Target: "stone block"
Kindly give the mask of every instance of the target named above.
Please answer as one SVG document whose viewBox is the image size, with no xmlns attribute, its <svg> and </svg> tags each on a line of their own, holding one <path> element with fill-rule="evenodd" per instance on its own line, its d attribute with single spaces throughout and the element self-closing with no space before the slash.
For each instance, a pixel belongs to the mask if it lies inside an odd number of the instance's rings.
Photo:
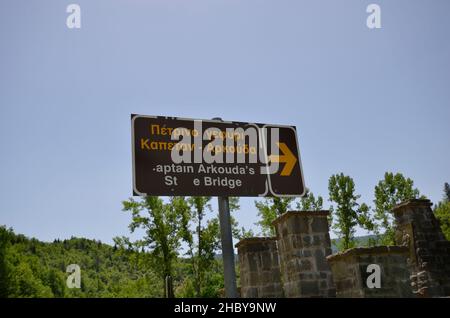
<svg viewBox="0 0 450 318">
<path fill-rule="evenodd" d="M 315 253 L 314 258 L 315 256 L 315 261 L 317 270 L 320 271 L 330 271 L 330 268 L 325 255 L 322 250 L 317 249 L 314 253 Z"/>
<path fill-rule="evenodd" d="M 303 237 L 302 235 L 302 240 L 303 246 L 308 247 L 310 247 L 311 246 L 313 241 L 313 237 L 310 235 L 304 235 Z"/>
<path fill-rule="evenodd" d="M 314 218 L 314 220 L 312 223 L 311 227 L 313 232 L 325 233 L 329 232 L 329 227 L 327 217 L 316 217 L 318 218 Z"/>
<path fill-rule="evenodd" d="M 302 259 L 298 260 L 299 267 L 294 269 L 294 270 L 305 271 L 311 271 L 313 268 L 311 261 L 308 259 Z"/>
<path fill-rule="evenodd" d="M 300 281 L 300 287 L 302 296 L 311 297 L 315 297 L 319 296 L 319 282 L 316 280 L 312 281 Z"/>
</svg>

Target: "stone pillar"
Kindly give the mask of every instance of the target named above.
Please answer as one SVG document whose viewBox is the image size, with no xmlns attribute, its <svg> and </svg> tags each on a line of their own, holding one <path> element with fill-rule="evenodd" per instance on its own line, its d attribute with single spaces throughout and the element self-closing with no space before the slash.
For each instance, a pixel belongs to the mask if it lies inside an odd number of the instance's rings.
<svg viewBox="0 0 450 318">
<path fill-rule="evenodd" d="M 440 228 L 439 223 L 435 217 L 431 208 L 431 203 L 429 200 L 415 199 L 400 204 L 393 208 L 396 226 L 396 244 L 408 246 L 409 250 L 409 264 L 411 272 L 411 285 L 414 293 L 421 297 L 435 297 L 450 296 L 450 242 L 446 240 Z"/>
<path fill-rule="evenodd" d="M 368 248 L 354 248 L 327 257 L 333 273 L 333 277 L 336 288 L 336 297 L 362 297 L 366 298 L 373 297 L 413 297 L 409 279 L 410 273 L 407 264 L 407 260 L 409 253 L 407 247 L 397 246 L 377 246 Z M 375 264 L 379 266 L 380 270 L 380 288 L 369 288 L 366 281 L 373 272 L 373 268 L 367 273 L 368 265 Z M 370 280 L 372 283 L 372 276 Z"/>
<path fill-rule="evenodd" d="M 283 297 L 283 292 L 281 282 L 277 247 L 275 238 L 261 237 L 263 238 L 247 238 L 242 240 L 236 244 L 238 250 L 240 267 L 241 297 L 246 298 L 274 298 Z"/>
<path fill-rule="evenodd" d="M 330 267 L 325 257 L 331 254 L 331 244 L 329 234 L 328 219 L 329 211 L 292 211 L 283 214 L 273 222 L 276 230 L 282 280 L 284 292 L 286 297 L 335 297 L 335 291 Z"/>
</svg>

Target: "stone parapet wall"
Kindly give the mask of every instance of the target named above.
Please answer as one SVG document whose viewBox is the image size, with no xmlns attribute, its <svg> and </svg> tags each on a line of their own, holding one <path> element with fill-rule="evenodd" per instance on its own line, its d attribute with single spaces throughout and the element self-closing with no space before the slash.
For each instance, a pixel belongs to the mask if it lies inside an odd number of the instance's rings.
<svg viewBox="0 0 450 318">
<path fill-rule="evenodd" d="M 397 246 L 380 246 L 368 248 L 356 248 L 332 255 L 328 219 L 329 211 L 290 211 L 277 218 L 273 223 L 277 234 L 276 238 L 250 238 L 240 241 L 237 245 L 241 271 L 241 297 L 399 297 L 450 297 L 450 242 L 446 240 L 434 215 L 429 200 L 410 200 L 394 207 Z M 381 283 L 379 288 L 370 288 L 367 283 L 369 276 L 374 273 L 366 270 L 371 263 L 379 266 Z"/>
<path fill-rule="evenodd" d="M 450 296 L 450 242 L 446 240 L 438 222 L 431 208 L 431 201 L 426 200 L 409 200 L 394 207 L 393 212 L 395 217 L 396 229 L 396 243 L 405 246 L 409 249 L 409 256 L 408 263 L 411 273 L 411 279 L 412 289 L 415 294 L 420 297 L 437 297 Z"/>
<path fill-rule="evenodd" d="M 350 297 L 354 298 L 365 297 L 412 297 L 409 278 L 410 273 L 407 267 L 407 259 L 409 255 L 409 251 L 406 247 L 396 246 L 377 246 L 368 248 L 353 248 L 340 253 L 328 256 L 327 259 L 331 266 L 336 289 L 336 293 L 337 297 Z M 379 265 L 380 271 L 380 288 L 369 288 L 367 281 L 373 270 L 367 271 L 369 265 L 374 264 Z"/>
<path fill-rule="evenodd" d="M 241 297 L 246 298 L 258 298 L 275 297 L 273 298 L 283 297 L 283 292 L 280 275 L 279 260 L 278 252 L 275 238 L 248 238 L 240 241 L 236 246 L 238 250 L 240 267 Z"/>
<path fill-rule="evenodd" d="M 277 242 L 280 259 L 280 266 L 284 292 L 286 297 L 335 297 L 335 290 L 330 267 L 325 257 L 331 254 L 331 244 L 329 234 L 328 217 L 329 211 L 291 211 L 282 215 L 273 222 L 277 235 Z"/>
</svg>

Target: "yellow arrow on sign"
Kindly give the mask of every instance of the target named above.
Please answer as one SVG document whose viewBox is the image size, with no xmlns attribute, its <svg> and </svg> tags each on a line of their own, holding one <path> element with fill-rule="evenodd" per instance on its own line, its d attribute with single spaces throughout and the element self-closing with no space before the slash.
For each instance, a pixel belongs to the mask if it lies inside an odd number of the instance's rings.
<svg viewBox="0 0 450 318">
<path fill-rule="evenodd" d="M 285 143 L 276 143 L 283 154 L 284 155 L 270 155 L 269 158 L 271 162 L 274 162 L 285 163 L 285 165 L 280 175 L 283 176 L 288 176 L 291 174 L 294 167 L 297 161 L 297 159 L 293 153 L 290 150 Z"/>
</svg>

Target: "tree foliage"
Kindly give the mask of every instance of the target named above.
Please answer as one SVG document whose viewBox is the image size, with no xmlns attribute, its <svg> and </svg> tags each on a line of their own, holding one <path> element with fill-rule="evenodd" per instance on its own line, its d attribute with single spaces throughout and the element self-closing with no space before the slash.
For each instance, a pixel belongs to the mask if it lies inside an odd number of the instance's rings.
<svg viewBox="0 0 450 318">
<path fill-rule="evenodd" d="M 204 222 L 206 211 L 212 211 L 210 201 L 212 197 L 190 197 L 188 200 L 190 221 L 185 224 L 184 231 L 184 239 L 188 245 L 188 254 L 190 258 L 192 275 L 192 279 L 187 282 L 191 284 L 192 288 L 187 287 L 186 291 L 186 295 L 200 297 L 204 296 L 205 289 L 209 282 L 207 282 L 209 269 L 215 263 L 215 253 L 220 244 L 219 238 L 220 234 L 218 219 L 216 217 Z M 194 229 L 191 231 L 189 227 L 191 222 Z M 191 289 L 192 294 L 188 293 Z"/>
<path fill-rule="evenodd" d="M 445 199 L 448 203 L 450 200 L 450 185 L 449 183 L 445 183 L 444 186 L 444 201 Z"/>
<path fill-rule="evenodd" d="M 298 210 L 303 211 L 319 211 L 323 209 L 323 198 L 319 195 L 316 199 L 313 193 L 307 188 L 303 197 L 301 197 L 296 206 Z"/>
<path fill-rule="evenodd" d="M 275 197 L 265 198 L 261 201 L 255 201 L 255 205 L 258 211 L 258 215 L 260 219 L 256 224 L 260 227 L 262 234 L 271 236 L 275 236 L 275 230 L 272 224 L 274 220 L 291 209 L 294 204 L 298 210 L 307 211 L 318 211 L 323 209 L 323 199 L 320 195 L 316 198 L 312 192 L 308 189 L 306 189 L 305 195 L 297 201 L 297 198 L 291 197 Z M 255 235 L 252 231 L 246 231 L 243 229 L 240 237 L 250 237 Z"/>
<path fill-rule="evenodd" d="M 7 262 L 7 251 L 8 251 L 12 234 L 12 230 L 9 230 L 4 227 L 0 227 L 0 298 L 6 298 L 9 294 L 9 288 L 8 290 L 10 275 L 10 269 Z"/>
<path fill-rule="evenodd" d="M 442 231 L 445 235 L 446 239 L 450 241 L 450 202 L 448 201 L 446 202 L 440 202 L 436 207 L 434 211 L 434 213 L 440 224 Z"/>
<path fill-rule="evenodd" d="M 450 241 L 450 187 L 448 183 L 445 183 L 444 188 L 444 196 L 443 200 L 438 203 L 435 207 L 434 209 L 434 213 L 440 224 L 442 230 L 446 238 L 446 239 Z"/>
<path fill-rule="evenodd" d="M 132 220 L 129 226 L 131 233 L 134 233 L 136 229 L 141 229 L 144 233 L 142 238 L 132 242 L 127 238 L 115 239 L 118 244 L 125 243 L 129 246 L 135 246 L 136 248 L 149 249 L 152 256 L 152 265 L 164 283 L 166 277 L 173 277 L 173 265 L 178 255 L 178 250 L 181 244 L 181 240 L 186 236 L 186 230 L 185 225 L 189 217 L 189 210 L 184 197 L 174 197 L 170 198 L 170 203 L 165 204 L 161 198 L 152 196 L 146 196 L 140 201 L 136 201 L 132 198 L 128 201 L 123 201 L 123 211 L 131 212 Z M 173 290 L 168 292 L 173 295 Z"/>
<path fill-rule="evenodd" d="M 375 230 L 379 233 L 383 231 L 381 238 L 381 243 L 384 245 L 394 245 L 394 232 L 392 208 L 396 205 L 406 200 L 418 198 L 420 194 L 418 189 L 414 187 L 414 183 L 412 179 L 406 178 L 400 173 L 386 172 L 383 180 L 380 180 L 376 186 L 374 192 L 375 198 L 374 202 L 375 206 L 375 218 L 377 222 Z"/>
<path fill-rule="evenodd" d="M 354 246 L 354 239 L 355 227 L 358 225 L 369 230 L 373 229 L 373 224 L 369 215 L 369 207 L 364 203 L 360 204 L 356 201 L 360 198 L 360 195 L 355 194 L 355 185 L 352 178 L 341 173 L 336 175 L 332 175 L 329 180 L 329 194 L 330 200 L 336 204 L 336 208 L 333 208 L 332 219 L 332 226 L 336 233 L 340 239 L 340 249 L 347 249 Z"/>
<path fill-rule="evenodd" d="M 262 231 L 263 235 L 275 236 L 275 230 L 272 224 L 275 219 L 281 215 L 289 210 L 294 199 L 290 197 L 285 198 L 277 197 L 269 197 L 271 198 L 266 198 L 262 201 L 255 201 L 255 205 L 258 210 L 258 216 L 260 217 L 260 221 L 256 223 L 260 226 Z"/>
</svg>

